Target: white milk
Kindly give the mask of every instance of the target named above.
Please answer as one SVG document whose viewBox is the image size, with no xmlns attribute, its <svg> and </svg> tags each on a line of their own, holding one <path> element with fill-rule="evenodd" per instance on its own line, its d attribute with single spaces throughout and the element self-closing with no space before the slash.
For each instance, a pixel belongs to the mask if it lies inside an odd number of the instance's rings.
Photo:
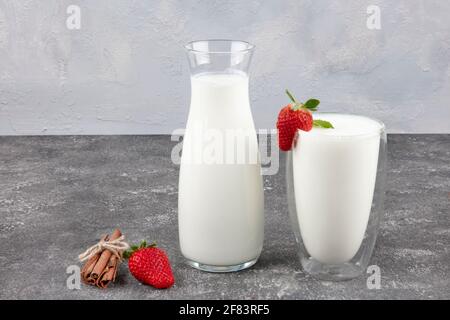
<svg viewBox="0 0 450 320">
<path fill-rule="evenodd" d="M 299 131 L 298 141 L 293 151 L 293 168 L 295 195 L 297 215 L 303 242 L 307 251 L 312 257 L 320 262 L 328 264 L 338 264 L 347 262 L 354 257 L 361 245 L 366 230 L 371 209 L 377 170 L 378 157 L 380 140 L 381 124 L 368 118 L 359 116 L 334 114 L 318 114 L 313 117 L 331 121 L 335 129 L 314 129 L 309 132 Z"/>
<path fill-rule="evenodd" d="M 249 104 L 247 76 L 239 74 L 201 74 L 191 78 L 192 93 L 190 111 L 186 131 L 183 142 L 183 149 L 180 169 L 178 209 L 179 213 L 179 231 L 181 251 L 186 258 L 197 263 L 215 266 L 232 266 L 242 264 L 258 258 L 263 246 L 264 212 L 263 189 L 256 134 Z M 238 155 L 243 153 L 247 155 L 238 162 Z M 235 142 L 239 143 L 238 150 L 235 150 Z"/>
</svg>

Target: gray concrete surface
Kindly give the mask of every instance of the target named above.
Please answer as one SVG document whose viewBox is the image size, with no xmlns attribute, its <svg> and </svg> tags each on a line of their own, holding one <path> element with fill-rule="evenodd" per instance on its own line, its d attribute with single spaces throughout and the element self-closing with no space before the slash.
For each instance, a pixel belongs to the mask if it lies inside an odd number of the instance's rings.
<svg viewBox="0 0 450 320">
<path fill-rule="evenodd" d="M 284 165 L 278 175 L 265 177 L 266 213 L 266 231 L 265 246 L 259 262 L 250 270 L 232 274 L 212 274 L 200 272 L 185 265 L 179 251 L 176 215 L 178 168 L 170 161 L 170 152 L 173 144 L 168 136 L 100 136 L 0 137 L 0 299 L 217 299 L 226 298 L 265 299 L 398 299 L 402 298 L 423 299 L 434 298 L 449 299 L 450 229 L 449 205 L 450 177 L 450 135 L 389 135 L 389 174 L 387 194 L 387 207 L 372 262 L 382 268 L 381 290 L 367 290 L 366 276 L 348 282 L 334 283 L 317 281 L 304 274 L 297 260 L 293 234 L 290 229 L 285 198 Z M 66 267 L 77 263 L 76 256 L 96 240 L 100 234 L 111 231 L 115 227 L 120 227 L 131 242 L 142 239 L 155 240 L 167 251 L 173 265 L 176 283 L 171 289 L 163 291 L 139 284 L 128 272 L 126 265 L 122 265 L 118 281 L 106 290 L 85 286 L 73 291 L 66 289 Z"/>
</svg>

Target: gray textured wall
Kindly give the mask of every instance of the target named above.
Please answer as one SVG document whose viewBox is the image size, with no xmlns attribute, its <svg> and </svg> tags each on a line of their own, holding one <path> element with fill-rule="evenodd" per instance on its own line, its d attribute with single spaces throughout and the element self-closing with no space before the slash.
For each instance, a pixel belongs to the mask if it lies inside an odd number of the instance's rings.
<svg viewBox="0 0 450 320">
<path fill-rule="evenodd" d="M 322 110 L 346 111 L 377 117 L 386 123 L 390 132 L 450 132 L 450 1 L 446 0 L 302 0 L 277 1 L 273 0 L 233 1 L 211 0 L 181 1 L 171 0 L 133 1 L 111 0 L 50 0 L 46 1 L 0 0 L 0 134 L 103 134 L 170 133 L 173 129 L 183 127 L 187 117 L 189 98 L 189 73 L 182 45 L 192 39 L 211 38 L 237 38 L 252 41 L 257 47 L 252 67 L 251 92 L 253 113 L 258 127 L 272 129 L 279 107 L 287 102 L 282 90 L 289 86 L 300 98 L 315 97 L 322 99 Z M 66 26 L 66 9 L 71 3 L 81 6 L 81 30 L 68 30 Z M 382 30 L 370 30 L 366 27 L 367 5 L 380 5 Z"/>
</svg>

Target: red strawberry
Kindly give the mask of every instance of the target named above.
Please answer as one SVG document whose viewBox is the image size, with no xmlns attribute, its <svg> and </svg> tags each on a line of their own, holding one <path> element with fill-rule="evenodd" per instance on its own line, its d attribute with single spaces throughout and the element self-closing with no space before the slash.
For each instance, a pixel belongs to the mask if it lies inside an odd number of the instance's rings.
<svg viewBox="0 0 450 320">
<path fill-rule="evenodd" d="M 129 258 L 128 264 L 130 272 L 138 280 L 144 283 L 159 289 L 170 288 L 174 283 L 174 279 L 169 260 L 165 252 L 157 247 L 153 244 L 148 247 L 144 240 L 139 247 L 133 245 L 131 252 L 127 251 L 124 256 Z"/>
<path fill-rule="evenodd" d="M 309 131 L 315 126 L 326 128 L 334 128 L 328 121 L 318 120 L 314 121 L 311 112 L 313 111 L 317 111 L 317 107 L 320 103 L 320 101 L 316 99 L 310 99 L 304 103 L 299 103 L 287 89 L 286 92 L 292 103 L 284 107 L 279 113 L 277 123 L 279 146 L 281 150 L 286 151 L 291 150 L 294 138 L 295 138 L 298 130 Z"/>
<path fill-rule="evenodd" d="M 277 124 L 279 145 L 280 149 L 284 151 L 288 151 L 291 149 L 293 141 L 298 130 L 309 131 L 313 128 L 313 118 L 311 112 L 304 108 L 296 108 L 296 105 L 290 104 L 282 109 L 279 114 Z"/>
</svg>

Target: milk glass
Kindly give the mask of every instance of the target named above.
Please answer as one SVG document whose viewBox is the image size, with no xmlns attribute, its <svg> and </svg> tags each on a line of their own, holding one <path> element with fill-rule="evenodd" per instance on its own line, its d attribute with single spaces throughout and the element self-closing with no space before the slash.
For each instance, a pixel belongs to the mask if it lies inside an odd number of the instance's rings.
<svg viewBox="0 0 450 320">
<path fill-rule="evenodd" d="M 378 231 L 379 220 L 383 212 L 386 166 L 386 135 L 384 125 L 380 122 L 363 116 L 327 113 L 315 113 L 313 117 L 329 121 L 334 125 L 335 129 L 321 129 L 315 128 L 309 132 L 300 131 L 292 149 L 287 156 L 287 186 L 289 210 L 293 228 L 296 238 L 301 265 L 306 272 L 321 280 L 345 280 L 354 278 L 365 272 L 372 254 Z"/>
<path fill-rule="evenodd" d="M 249 103 L 249 85 L 248 70 L 254 46 L 246 42 L 227 40 L 193 41 L 186 46 L 191 75 L 191 103 L 184 137 L 180 169 L 178 207 L 179 237 L 181 251 L 190 266 L 201 270 L 215 272 L 228 272 L 237 271 L 250 267 L 257 261 L 262 249 L 264 233 L 264 206 L 263 185 L 256 132 Z"/>
</svg>

